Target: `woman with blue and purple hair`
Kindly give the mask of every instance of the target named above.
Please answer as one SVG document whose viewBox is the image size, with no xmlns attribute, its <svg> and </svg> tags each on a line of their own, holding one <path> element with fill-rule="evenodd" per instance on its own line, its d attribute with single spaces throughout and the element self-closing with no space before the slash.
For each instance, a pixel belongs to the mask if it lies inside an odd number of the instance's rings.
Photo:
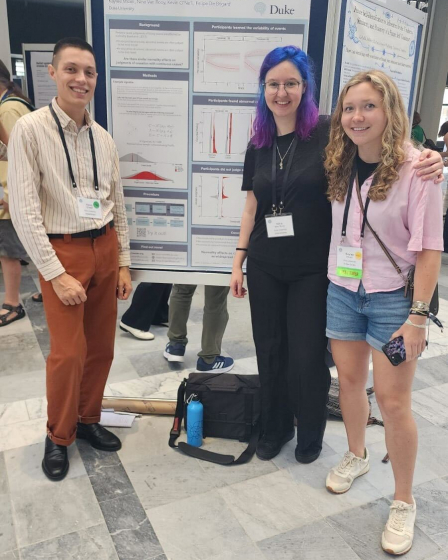
<svg viewBox="0 0 448 560">
<path fill-rule="evenodd" d="M 269 460 L 278 454 L 285 443 L 294 437 L 294 415 L 297 419 L 297 443 L 294 455 L 299 462 L 310 463 L 320 456 L 327 415 L 326 406 L 330 375 L 325 360 L 327 341 L 325 334 L 326 322 L 327 265 L 332 223 L 331 208 L 326 195 L 328 186 L 323 163 L 329 134 L 330 118 L 319 116 L 314 96 L 315 88 L 313 73 L 307 55 L 296 46 L 274 48 L 266 57 L 260 70 L 260 93 L 254 125 L 254 133 L 245 157 L 242 190 L 247 191 L 246 205 L 242 216 L 240 237 L 233 264 L 231 290 L 235 297 L 244 298 L 242 266 L 247 255 L 247 277 L 250 299 L 253 333 L 256 349 L 262 396 L 262 436 L 255 451 L 260 459 Z M 441 166 L 439 156 L 427 151 L 423 163 L 430 179 L 436 177 Z"/>
</svg>

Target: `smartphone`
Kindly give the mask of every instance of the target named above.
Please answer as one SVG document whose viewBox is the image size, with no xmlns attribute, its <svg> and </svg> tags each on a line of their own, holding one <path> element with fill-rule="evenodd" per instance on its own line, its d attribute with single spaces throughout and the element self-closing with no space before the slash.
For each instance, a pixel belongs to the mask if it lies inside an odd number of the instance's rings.
<svg viewBox="0 0 448 560">
<path fill-rule="evenodd" d="M 403 337 L 399 336 L 389 341 L 389 342 L 382 346 L 382 350 L 393 366 L 397 366 L 406 360 L 406 354 Z"/>
</svg>

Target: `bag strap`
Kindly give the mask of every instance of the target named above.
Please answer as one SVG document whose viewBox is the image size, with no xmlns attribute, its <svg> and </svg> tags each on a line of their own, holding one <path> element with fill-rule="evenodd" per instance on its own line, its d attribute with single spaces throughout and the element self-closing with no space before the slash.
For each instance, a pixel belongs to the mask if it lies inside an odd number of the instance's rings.
<svg viewBox="0 0 448 560">
<path fill-rule="evenodd" d="M 180 442 L 177 448 L 187 455 L 199 459 L 226 466 L 243 464 L 249 462 L 255 452 L 260 435 L 260 423 L 258 422 L 254 427 L 247 447 L 236 460 L 233 455 L 220 454 L 192 446 L 184 442 Z"/>
<path fill-rule="evenodd" d="M 407 280 L 403 274 L 401 269 L 395 261 L 384 244 L 379 237 L 370 224 L 367 218 L 361 195 L 359 184 L 358 175 L 355 178 L 356 187 L 356 191 L 358 196 L 358 200 L 364 217 L 365 222 L 371 232 L 390 262 L 394 267 L 396 271 L 401 277 L 407 286 Z"/>
<path fill-rule="evenodd" d="M 7 97 L 0 103 L 3 104 L 9 101 L 14 101 L 19 102 L 23 104 L 32 112 L 36 110 L 35 107 L 25 100 L 21 98 L 17 97 Z"/>
<path fill-rule="evenodd" d="M 171 448 L 177 448 L 175 443 L 180 434 L 181 430 L 182 422 L 184 414 L 184 408 L 185 394 L 187 379 L 184 379 L 181 383 L 178 390 L 176 407 L 173 424 L 170 434 L 169 442 L 168 443 Z"/>
</svg>

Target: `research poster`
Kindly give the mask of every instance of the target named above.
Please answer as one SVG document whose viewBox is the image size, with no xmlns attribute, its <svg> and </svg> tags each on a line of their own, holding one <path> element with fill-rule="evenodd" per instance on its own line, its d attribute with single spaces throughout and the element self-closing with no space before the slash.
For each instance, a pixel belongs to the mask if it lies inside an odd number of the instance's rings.
<svg viewBox="0 0 448 560">
<path fill-rule="evenodd" d="M 105 41 L 108 127 L 118 147 L 128 222 L 130 228 L 132 265 L 139 268 L 186 271 L 230 272 L 246 196 L 241 190 L 245 153 L 252 134 L 257 102 L 259 69 L 266 54 L 275 47 L 293 44 L 306 49 L 308 38 L 310 0 L 279 5 L 250 0 L 104 0 Z"/>
<path fill-rule="evenodd" d="M 381 5 L 365 0 L 347 0 L 344 31 L 340 86 L 340 91 L 349 79 L 358 72 L 373 69 L 382 70 L 393 78 L 396 83 L 409 110 L 412 104 L 411 97 L 417 60 L 417 50 L 419 38 L 419 23 L 389 9 L 384 1 Z"/>
<path fill-rule="evenodd" d="M 52 61 L 52 51 L 47 52 L 31 52 L 30 56 L 32 80 L 34 93 L 34 104 L 37 109 L 48 105 L 57 93 L 56 85 L 49 75 L 48 70 L 48 66 Z"/>
</svg>

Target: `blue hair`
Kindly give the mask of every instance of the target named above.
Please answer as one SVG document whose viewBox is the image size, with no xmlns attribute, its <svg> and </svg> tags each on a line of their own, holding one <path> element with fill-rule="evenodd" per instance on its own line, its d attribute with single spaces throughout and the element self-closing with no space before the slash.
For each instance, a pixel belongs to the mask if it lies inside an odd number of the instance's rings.
<svg viewBox="0 0 448 560">
<path fill-rule="evenodd" d="M 276 135 L 276 127 L 273 114 L 266 104 L 263 85 L 268 71 L 284 61 L 289 61 L 296 67 L 302 77 L 306 87 L 297 111 L 295 132 L 300 139 L 308 138 L 318 122 L 318 108 L 314 98 L 315 92 L 315 83 L 311 60 L 300 48 L 293 46 L 277 47 L 267 54 L 260 69 L 259 80 L 259 96 L 253 128 L 254 133 L 251 142 L 256 148 L 270 147 Z"/>
</svg>

